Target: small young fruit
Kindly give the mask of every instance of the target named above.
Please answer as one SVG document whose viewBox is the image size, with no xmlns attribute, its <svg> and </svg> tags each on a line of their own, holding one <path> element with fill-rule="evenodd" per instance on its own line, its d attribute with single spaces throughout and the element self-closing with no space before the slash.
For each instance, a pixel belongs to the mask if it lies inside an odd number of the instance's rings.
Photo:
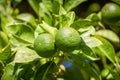
<svg viewBox="0 0 120 80">
<path fill-rule="evenodd" d="M 104 6 L 101 11 L 101 15 L 104 22 L 108 24 L 111 23 L 118 22 L 116 21 L 120 20 L 120 6 L 114 3 L 108 3 L 105 5 Z"/>
<path fill-rule="evenodd" d="M 72 51 L 79 48 L 80 42 L 81 44 L 81 39 L 79 33 L 73 28 L 68 27 L 64 27 L 62 28 L 57 32 L 55 40 L 56 46 L 58 49 L 66 52 Z"/>
<path fill-rule="evenodd" d="M 35 39 L 34 44 L 34 48 L 36 52 L 37 52 L 39 56 L 44 57 L 46 58 L 51 57 L 55 54 L 55 48 L 54 44 L 55 40 L 53 36 L 51 34 L 47 33 L 42 33 L 44 34 L 41 34 Z"/>
</svg>

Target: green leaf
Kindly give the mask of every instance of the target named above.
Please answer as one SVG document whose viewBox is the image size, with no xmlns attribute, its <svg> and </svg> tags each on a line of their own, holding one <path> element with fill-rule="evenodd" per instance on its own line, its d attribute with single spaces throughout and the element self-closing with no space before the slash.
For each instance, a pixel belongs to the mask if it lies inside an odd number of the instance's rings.
<svg viewBox="0 0 120 80">
<path fill-rule="evenodd" d="M 61 6 L 63 4 L 63 0 L 53 0 L 52 4 L 53 2 L 52 7 L 53 13 L 58 14 L 59 14 L 60 4 Z M 56 6 L 57 6 L 57 7 L 56 8 Z"/>
<path fill-rule="evenodd" d="M 14 62 L 17 63 L 28 63 L 34 61 L 35 59 L 39 59 L 40 58 L 35 51 L 26 47 L 19 47 L 17 50 L 16 54 L 15 55 Z"/>
<path fill-rule="evenodd" d="M 70 11 L 72 9 L 76 7 L 83 2 L 87 1 L 85 0 L 65 0 L 65 2 L 64 7 L 66 11 Z"/>
<path fill-rule="evenodd" d="M 34 72 L 32 68 L 34 67 L 30 64 L 24 64 L 22 65 L 18 68 L 19 72 L 17 76 L 17 80 L 22 80 L 20 79 L 28 80 L 32 80 L 30 79 L 34 76 Z"/>
<path fill-rule="evenodd" d="M 87 45 L 91 48 L 94 47 L 101 45 L 102 43 L 100 40 L 94 37 L 95 33 L 95 28 L 92 26 L 90 26 L 85 28 L 81 28 L 78 30 L 81 34 L 81 38 L 82 37 L 86 44 Z"/>
<path fill-rule="evenodd" d="M 52 23 L 52 14 L 49 12 L 52 12 L 52 1 L 50 0 L 43 0 L 43 1 L 39 3 L 39 17 L 40 21 L 44 20 L 46 22 L 51 25 Z"/>
<path fill-rule="evenodd" d="M 76 29 L 77 30 L 79 30 L 81 28 L 86 28 L 92 25 L 91 21 L 86 19 L 79 19 L 75 21 L 74 22 L 71 26 L 72 27 Z"/>
<path fill-rule="evenodd" d="M 86 19 L 90 20 L 93 26 L 95 26 L 99 25 L 100 18 L 99 17 L 96 13 L 93 13 L 89 15 Z"/>
<path fill-rule="evenodd" d="M 0 52 L 2 49 L 3 48 L 8 44 L 8 38 L 6 34 L 2 31 L 0 31 Z"/>
<path fill-rule="evenodd" d="M 120 0 L 113 0 L 111 1 L 115 2 L 120 5 Z"/>
<path fill-rule="evenodd" d="M 34 33 L 35 37 L 35 38 L 40 34 L 45 32 L 45 30 L 41 27 L 39 26 L 41 25 L 38 25 L 35 30 L 35 35 Z"/>
<path fill-rule="evenodd" d="M 2 50 L 0 53 L 0 60 L 4 62 L 4 63 L 7 62 L 7 61 L 9 58 L 11 54 L 11 47 L 9 42 Z"/>
<path fill-rule="evenodd" d="M 71 56 L 74 58 L 73 63 L 82 73 L 85 79 L 85 80 L 89 80 L 85 78 L 87 77 L 86 76 L 90 77 L 94 77 L 95 79 L 96 80 L 100 80 L 99 73 L 95 68 L 91 66 L 91 63 L 90 65 L 87 61 L 86 63 L 86 57 L 85 59 L 84 55 L 80 54 L 72 54 Z"/>
<path fill-rule="evenodd" d="M 83 39 L 80 45 L 80 46 L 81 51 L 82 49 L 83 55 L 92 60 L 98 60 L 97 56 L 96 55 L 92 50 L 91 48 L 87 46 L 85 42 L 84 43 Z"/>
<path fill-rule="evenodd" d="M 59 14 L 59 15 L 63 15 L 67 14 L 66 10 L 61 6 L 60 5 Z"/>
<path fill-rule="evenodd" d="M 117 21 L 113 23 L 110 23 L 108 24 L 109 26 L 114 32 L 119 33 L 120 33 L 120 20 Z"/>
<path fill-rule="evenodd" d="M 43 21 L 41 25 L 40 23 L 40 27 L 47 32 L 51 34 L 55 37 L 56 34 L 58 30 L 56 29 L 58 28 L 52 27 Z"/>
<path fill-rule="evenodd" d="M 103 44 L 92 49 L 95 51 L 95 52 L 101 55 L 103 55 L 107 57 L 112 63 L 115 63 L 115 51 L 113 47 L 110 42 L 101 37 L 97 36 L 96 38 L 102 41 Z"/>
<path fill-rule="evenodd" d="M 33 26 L 35 26 L 36 22 L 35 24 L 35 19 L 33 15 L 28 13 L 22 13 L 18 15 L 17 14 L 16 19 L 23 21 L 25 24 L 25 22 L 29 23 Z"/>
<path fill-rule="evenodd" d="M 60 27 L 69 27 L 74 21 L 75 17 L 75 13 L 73 12 L 68 12 L 67 14 L 63 15 L 60 16 Z"/>
<path fill-rule="evenodd" d="M 78 30 L 81 34 L 81 36 L 85 42 L 87 46 L 88 45 L 90 48 L 95 47 L 101 45 L 102 43 L 100 40 L 94 37 L 95 33 L 95 28 L 92 26 L 88 26 L 90 27 L 81 28 Z"/>
<path fill-rule="evenodd" d="M 4 70 L 4 74 L 2 76 L 1 80 L 15 80 L 16 79 L 14 73 L 14 68 L 15 64 L 13 63 L 9 63 L 11 64 L 7 64 Z"/>
<path fill-rule="evenodd" d="M 33 43 L 34 41 L 34 31 L 31 27 L 31 26 L 28 25 L 23 23 L 12 23 L 8 25 L 7 24 L 6 28 L 9 33 L 10 37 L 12 36 L 10 35 L 15 35 L 20 36 L 18 37 L 30 43 Z"/>
<path fill-rule="evenodd" d="M 14 5 L 11 5 L 15 8 L 21 1 L 22 3 L 22 0 L 13 0 L 10 2 Z"/>
<path fill-rule="evenodd" d="M 39 16 L 39 0 L 28 0 L 29 3 L 37 15 Z"/>
<path fill-rule="evenodd" d="M 100 30 L 96 32 L 96 34 L 101 36 L 107 39 L 116 43 L 120 43 L 119 36 L 118 38 L 117 34 L 110 30 L 104 29 L 106 30 Z"/>
<path fill-rule="evenodd" d="M 102 45 L 102 42 L 98 39 L 94 37 L 85 37 L 84 40 L 87 46 L 89 46 L 91 48 Z"/>
<path fill-rule="evenodd" d="M 46 64 L 44 64 L 38 68 L 38 69 L 35 74 L 34 79 L 35 80 L 48 80 L 47 77 L 48 75 L 47 74 L 53 73 L 57 71 L 58 71 L 58 69 L 55 63 L 51 61 L 47 62 Z"/>
<path fill-rule="evenodd" d="M 83 28 L 81 28 L 78 30 L 81 34 L 81 36 L 83 39 L 87 37 L 91 37 L 91 36 L 95 35 L 95 28 L 92 26 L 87 26 Z"/>
<path fill-rule="evenodd" d="M 22 39 L 16 35 L 11 35 L 13 36 L 10 40 L 13 46 L 17 47 L 21 46 L 25 46 L 32 45 L 32 43 Z"/>
</svg>

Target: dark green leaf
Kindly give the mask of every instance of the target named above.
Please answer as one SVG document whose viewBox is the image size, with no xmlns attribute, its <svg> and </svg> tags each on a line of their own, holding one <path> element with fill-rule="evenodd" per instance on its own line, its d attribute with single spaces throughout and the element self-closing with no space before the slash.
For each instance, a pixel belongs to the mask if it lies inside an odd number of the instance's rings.
<svg viewBox="0 0 120 80">
<path fill-rule="evenodd" d="M 65 2 L 64 7 L 66 11 L 70 11 L 72 9 L 76 7 L 83 2 L 87 0 L 65 0 Z"/>
<path fill-rule="evenodd" d="M 101 55 L 105 55 L 112 63 L 115 63 L 115 51 L 113 47 L 110 42 L 101 37 L 97 36 L 99 37 L 95 37 L 102 41 L 103 44 L 94 48 L 93 48 L 95 52 Z"/>
<path fill-rule="evenodd" d="M 11 54 L 11 47 L 9 42 L 5 47 L 5 49 L 4 47 L 0 53 L 0 60 L 4 62 L 6 62 L 10 56 Z"/>
<path fill-rule="evenodd" d="M 32 68 L 34 67 L 30 64 L 24 64 L 18 69 L 20 70 L 17 77 L 17 80 L 22 80 L 20 79 L 28 80 L 32 80 L 30 79 L 34 76 L 34 72 Z"/>
<path fill-rule="evenodd" d="M 39 16 L 39 0 L 28 0 L 29 3 L 38 16 Z"/>
<path fill-rule="evenodd" d="M 120 0 L 113 0 L 111 1 L 115 2 L 120 5 Z"/>
<path fill-rule="evenodd" d="M 8 38 L 6 34 L 2 31 L 0 31 L 0 52 L 8 43 Z"/>
<path fill-rule="evenodd" d="M 86 63 L 86 57 L 85 59 L 84 55 L 80 54 L 73 54 L 71 55 L 74 59 L 73 64 L 81 71 L 84 76 L 85 79 L 87 80 L 88 80 L 88 78 L 86 79 L 86 76 L 90 77 L 94 77 L 95 79 L 96 80 L 100 80 L 99 73 L 99 72 L 92 67 L 87 61 Z"/>
<path fill-rule="evenodd" d="M 35 74 L 34 79 L 35 80 L 47 80 L 47 76 L 50 74 L 55 72 L 59 70 L 58 69 L 55 63 L 51 61 L 50 61 L 45 64 L 39 67 Z"/>
</svg>

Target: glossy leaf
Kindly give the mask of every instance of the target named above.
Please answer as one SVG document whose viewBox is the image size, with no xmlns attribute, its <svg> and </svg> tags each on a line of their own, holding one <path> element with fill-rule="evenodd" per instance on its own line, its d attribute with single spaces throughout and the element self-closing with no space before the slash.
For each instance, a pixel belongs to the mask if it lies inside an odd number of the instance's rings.
<svg viewBox="0 0 120 80">
<path fill-rule="evenodd" d="M 85 42 L 87 46 L 88 45 L 90 48 L 95 47 L 101 45 L 102 43 L 100 40 L 94 37 L 95 33 L 95 28 L 92 26 L 90 26 L 86 28 L 81 28 L 78 30 L 81 34 L 81 36 Z"/>
<path fill-rule="evenodd" d="M 88 58 L 92 60 L 98 60 L 97 56 L 96 55 L 92 50 L 92 49 L 88 47 L 84 41 L 82 40 L 81 44 L 80 45 L 80 50 L 82 50 L 83 54 L 84 55 Z"/>
<path fill-rule="evenodd" d="M 113 47 L 110 42 L 109 42 L 103 38 L 101 37 L 96 37 L 100 40 L 101 40 L 103 44 L 94 48 L 94 51 L 99 54 L 101 54 L 105 56 L 113 63 L 115 63 L 115 52 Z"/>
<path fill-rule="evenodd" d="M 32 43 L 23 39 L 22 39 L 16 35 L 12 35 L 12 39 L 11 37 L 10 41 L 12 45 L 12 46 L 17 47 L 24 46 L 28 46 L 32 45 Z"/>
<path fill-rule="evenodd" d="M 75 21 L 74 21 L 72 25 L 70 26 L 76 29 L 77 30 L 79 30 L 81 28 L 86 28 L 92 25 L 91 21 L 86 19 L 79 19 Z"/>
<path fill-rule="evenodd" d="M 84 40 L 87 46 L 88 45 L 90 48 L 102 45 L 102 42 L 98 39 L 94 37 L 87 37 L 85 38 L 84 39 Z"/>
<path fill-rule="evenodd" d="M 2 80 L 15 80 L 16 78 L 15 79 L 14 69 L 15 63 L 9 63 L 11 64 L 7 64 L 4 70 L 4 73 L 1 79 Z"/>
<path fill-rule="evenodd" d="M 19 47 L 17 50 L 16 54 L 15 55 L 14 62 L 17 63 L 28 63 L 34 61 L 35 59 L 39 59 L 40 58 L 35 51 L 26 47 Z"/>
<path fill-rule="evenodd" d="M 119 37 L 118 38 L 117 34 L 110 30 L 104 29 L 106 30 L 101 30 L 97 31 L 97 33 L 96 34 L 101 36 L 111 41 L 118 43 L 120 42 Z"/>
<path fill-rule="evenodd" d="M 7 26 L 6 27 L 7 31 L 9 32 L 10 36 L 13 35 L 20 36 L 18 37 L 24 40 L 30 42 L 28 43 L 33 43 L 34 39 L 34 30 L 31 28 L 32 27 L 23 23 L 14 23 L 12 24 L 11 24 Z M 29 36 L 30 36 L 30 37 L 29 38 Z"/>
<path fill-rule="evenodd" d="M 65 0 L 65 2 L 64 7 L 66 11 L 69 11 L 77 6 L 83 2 L 87 0 Z"/>
<path fill-rule="evenodd" d="M 86 19 L 90 20 L 93 26 L 97 26 L 99 24 L 100 20 L 99 16 L 95 13 L 93 13 L 89 15 Z"/>
</svg>

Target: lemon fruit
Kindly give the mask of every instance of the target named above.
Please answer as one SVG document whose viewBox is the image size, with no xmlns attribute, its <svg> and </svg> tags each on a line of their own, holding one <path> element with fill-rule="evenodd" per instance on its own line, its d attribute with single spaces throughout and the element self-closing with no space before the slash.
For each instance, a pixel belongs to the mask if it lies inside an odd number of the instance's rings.
<svg viewBox="0 0 120 80">
<path fill-rule="evenodd" d="M 115 22 L 119 20 L 120 20 L 120 6 L 114 3 L 106 3 L 108 4 L 104 5 L 101 11 L 101 15 L 104 22 L 108 24 L 111 23 Z"/>
<path fill-rule="evenodd" d="M 34 48 L 36 52 L 37 52 L 39 56 L 49 58 L 47 57 L 52 57 L 55 53 L 55 48 L 54 44 L 55 40 L 53 36 L 51 34 L 47 33 L 45 33 L 38 35 L 39 36 L 35 39 L 34 44 Z"/>
<path fill-rule="evenodd" d="M 81 44 L 81 39 L 79 34 L 74 28 L 68 27 L 64 27 L 60 29 L 59 29 L 56 35 L 55 40 L 56 47 L 60 50 L 67 52 L 72 51 L 79 48 L 80 42 Z"/>
</svg>

